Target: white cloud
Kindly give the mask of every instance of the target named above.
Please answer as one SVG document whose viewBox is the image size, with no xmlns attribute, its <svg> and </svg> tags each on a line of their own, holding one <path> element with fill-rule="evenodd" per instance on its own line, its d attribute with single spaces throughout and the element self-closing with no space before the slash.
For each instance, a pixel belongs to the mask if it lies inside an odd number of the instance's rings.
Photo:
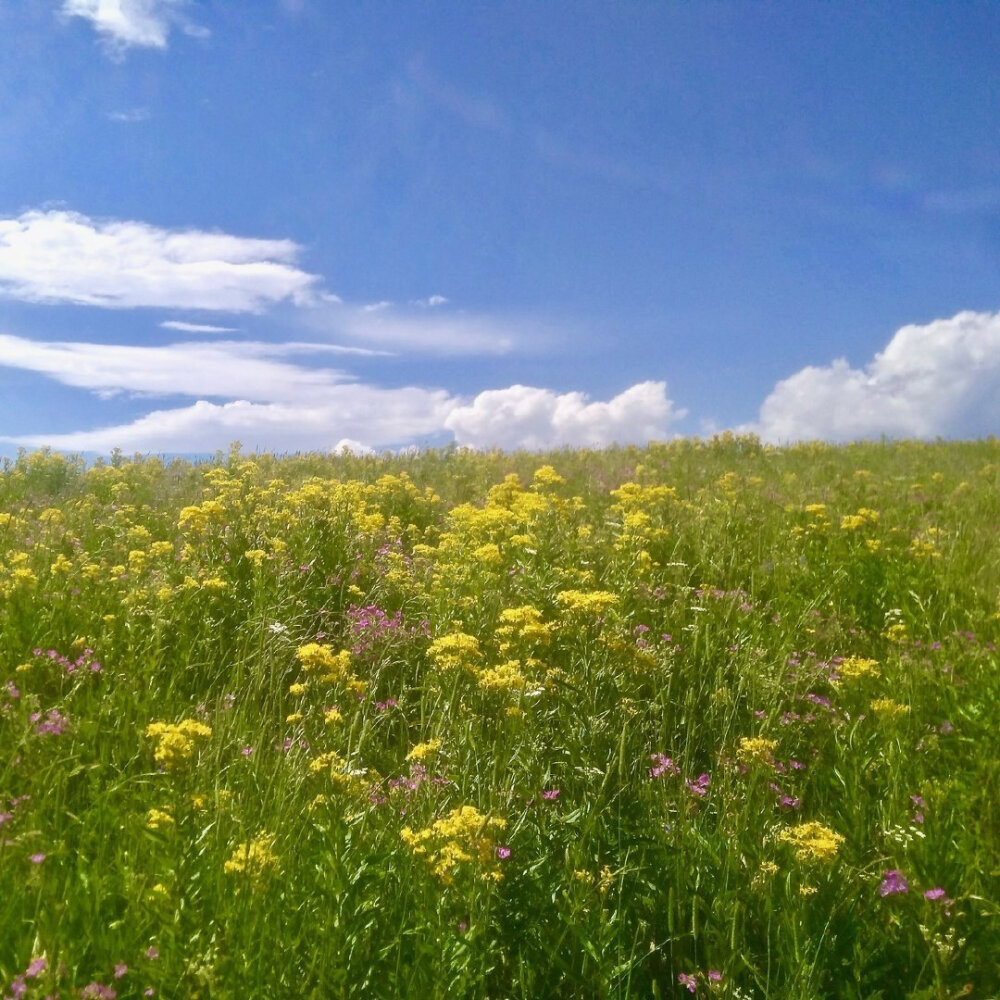
<svg viewBox="0 0 1000 1000">
<path fill-rule="evenodd" d="M 447 304 L 449 301 L 446 297 L 436 294 L 424 299 L 414 300 L 411 304 L 418 307 L 425 308 L 432 308 Z"/>
<path fill-rule="evenodd" d="M 777 384 L 761 407 L 759 421 L 742 429 L 757 431 L 765 440 L 777 442 L 818 438 L 839 441 L 882 436 L 905 437 L 971 437 L 1000 432 L 1000 315 L 965 311 L 953 317 L 900 328 L 883 351 L 862 369 L 853 368 L 842 358 L 825 367 L 807 367 Z"/>
<path fill-rule="evenodd" d="M 8 439 L 18 444 L 107 453 L 114 448 L 144 452 L 207 452 L 226 447 L 237 438 L 246 446 L 280 452 L 347 448 L 359 454 L 376 447 L 429 438 L 440 439 L 451 431 L 457 443 L 475 448 L 544 449 L 566 446 L 602 447 L 614 443 L 639 443 L 668 436 L 671 419 L 681 415 L 666 396 L 664 382 L 649 382 L 634 386 L 607 402 L 588 402 L 582 393 L 557 394 L 545 389 L 520 386 L 484 392 L 468 402 L 440 390 L 411 387 L 388 389 L 362 384 L 331 384 L 305 398 L 262 403 L 241 399 L 221 404 L 200 400 L 188 407 L 154 411 L 131 423 L 63 434 L 29 435 Z"/>
<path fill-rule="evenodd" d="M 130 423 L 52 435 L 29 434 L 5 439 L 19 444 L 104 452 L 117 447 L 131 451 L 206 452 L 225 446 L 237 437 L 249 446 L 278 451 L 349 449 L 361 454 L 366 448 L 453 437 L 457 443 L 477 448 L 537 449 L 639 442 L 666 436 L 672 420 L 684 414 L 674 410 L 663 382 L 641 382 L 607 402 L 589 402 L 581 392 L 558 394 L 547 389 L 522 386 L 486 391 L 469 400 L 441 390 L 416 387 L 385 388 L 356 382 L 344 372 L 294 363 L 286 359 L 361 350 L 317 343 L 233 341 L 192 342 L 153 347 L 67 342 L 42 342 L 0 334 L 0 365 L 43 374 L 66 386 L 89 391 L 107 400 L 121 394 L 195 397 L 194 405 L 153 411 Z"/>
<path fill-rule="evenodd" d="M 329 450 L 333 441 L 342 445 L 345 439 L 367 448 L 359 442 L 390 443 L 438 433 L 452 401 L 446 393 L 415 388 L 385 389 L 361 385 L 332 386 L 323 398 L 307 402 L 256 403 L 241 399 L 220 405 L 201 400 L 188 407 L 155 411 L 131 423 L 94 430 L 51 435 L 32 435 L 11 439 L 20 444 L 107 453 L 117 446 L 128 452 L 212 452 L 238 439 L 248 448 L 283 452 Z"/>
<path fill-rule="evenodd" d="M 559 394 L 547 389 L 517 385 L 504 389 L 481 392 L 470 404 L 454 407 L 444 425 L 453 432 L 458 443 L 478 448 L 490 448 L 540 450 L 563 446 L 580 447 L 601 447 L 613 444 L 643 443 L 668 436 L 671 421 L 684 415 L 684 411 L 675 411 L 664 382 L 647 381 L 631 387 L 607 402 L 589 402 L 582 392 Z"/>
<path fill-rule="evenodd" d="M 345 453 L 364 457 L 376 454 L 374 449 L 360 442 L 348 438 L 344 438 L 335 444 L 331 451 L 334 454 L 341 454 Z"/>
<path fill-rule="evenodd" d="M 120 393 L 138 393 L 200 397 L 238 398 L 261 402 L 291 402 L 321 398 L 333 387 L 351 379 L 347 374 L 329 369 L 310 369 L 274 359 L 290 355 L 321 352 L 338 353 L 337 346 L 293 343 L 271 344 L 256 342 L 188 342 L 157 347 L 65 342 L 41 342 L 0 334 L 0 364 L 46 375 L 65 385 L 89 390 L 106 397 Z"/>
<path fill-rule="evenodd" d="M 188 34 L 202 36 L 207 35 L 207 30 L 196 26 L 185 17 L 184 10 L 189 0 L 64 0 L 62 10 L 63 16 L 84 18 L 90 21 L 97 32 L 116 49 L 123 49 L 130 46 L 162 49 L 166 47 L 171 26 L 176 26 Z"/>
<path fill-rule="evenodd" d="M 148 109 L 139 107 L 131 109 L 107 112 L 106 117 L 110 120 L 118 123 L 131 124 L 147 121 L 150 117 L 150 113 Z"/>
<path fill-rule="evenodd" d="M 205 324 L 199 324 L 180 321 L 164 321 L 159 324 L 161 328 L 183 332 L 195 333 L 218 334 L 224 333 L 237 332 L 238 328 Z"/>
<path fill-rule="evenodd" d="M 416 352 L 449 355 L 502 355 L 529 341 L 536 346 L 544 341 L 547 334 L 537 322 L 516 320 L 508 321 L 498 318 L 438 309 L 422 309 L 418 312 L 398 308 L 389 303 L 378 303 L 373 306 L 332 308 L 317 311 L 317 325 L 361 342 Z"/>
<path fill-rule="evenodd" d="M 247 238 L 199 230 L 168 230 L 133 221 L 96 221 L 78 213 L 56 210 L 26 212 L 17 218 L 0 219 L 0 295 L 32 302 L 64 302 L 111 308 L 155 307 L 246 312 L 258 311 L 268 304 L 289 299 L 301 304 L 314 300 L 312 290 L 318 278 L 295 267 L 300 248 L 292 241 Z"/>
</svg>

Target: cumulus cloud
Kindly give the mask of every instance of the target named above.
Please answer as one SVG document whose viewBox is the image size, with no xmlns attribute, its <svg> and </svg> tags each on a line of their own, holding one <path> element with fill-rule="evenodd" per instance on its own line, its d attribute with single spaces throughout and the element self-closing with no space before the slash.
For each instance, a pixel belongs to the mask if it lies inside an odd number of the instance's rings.
<svg viewBox="0 0 1000 1000">
<path fill-rule="evenodd" d="M 607 402 L 589 402 L 582 392 L 558 394 L 548 389 L 517 385 L 505 389 L 484 391 L 468 404 L 456 406 L 446 418 L 445 427 L 453 432 L 458 443 L 480 448 L 541 450 L 563 446 L 580 447 L 601 447 L 613 444 L 641 443 L 666 437 L 671 421 L 684 415 L 684 411 L 675 411 L 664 382 L 647 381 L 633 386 Z"/>
<path fill-rule="evenodd" d="M 761 406 L 758 422 L 742 429 L 757 431 L 767 441 L 778 442 L 819 438 L 840 441 L 881 436 L 927 438 L 938 437 L 971 437 L 1000 432 L 1000 315 L 967 311 L 953 317 L 900 328 L 884 349 L 862 368 L 852 368 L 844 358 L 822 367 L 807 367 L 777 384 Z"/>
<path fill-rule="evenodd" d="M 70 303 L 111 308 L 156 307 L 256 313 L 269 304 L 289 299 L 298 303 L 312 302 L 318 278 L 295 267 L 300 248 L 290 240 L 255 239 L 199 230 L 168 230 L 133 221 L 96 221 L 76 212 L 56 210 L 26 212 L 16 218 L 0 219 L 0 295 L 31 302 Z"/>
<path fill-rule="evenodd" d="M 344 438 L 335 444 L 331 451 L 334 454 L 350 454 L 358 456 L 369 456 L 377 454 L 374 449 L 360 442 L 348 438 Z"/>
<path fill-rule="evenodd" d="M 134 46 L 163 49 L 167 46 L 170 29 L 173 25 L 188 34 L 202 36 L 207 35 L 207 30 L 196 26 L 185 15 L 184 8 L 188 6 L 188 0 L 64 0 L 61 10 L 65 17 L 80 17 L 90 21 L 97 33 L 116 50 Z"/>
</svg>

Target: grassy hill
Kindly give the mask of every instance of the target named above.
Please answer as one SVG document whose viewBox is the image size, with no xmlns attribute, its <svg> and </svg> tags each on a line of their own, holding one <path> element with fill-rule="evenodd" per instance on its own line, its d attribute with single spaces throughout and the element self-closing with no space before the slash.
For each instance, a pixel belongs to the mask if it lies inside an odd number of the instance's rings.
<svg viewBox="0 0 1000 1000">
<path fill-rule="evenodd" d="M 1000 444 L 992 441 L 763 447 L 755 438 L 721 437 L 598 452 L 565 451 L 544 455 L 433 451 L 405 457 L 227 455 L 203 465 L 144 458 L 92 465 L 44 452 L 23 454 L 0 470 L 0 997 L 475 997 L 988 998 L 999 990 L 1000 672 L 995 644 L 1000 630 Z"/>
</svg>

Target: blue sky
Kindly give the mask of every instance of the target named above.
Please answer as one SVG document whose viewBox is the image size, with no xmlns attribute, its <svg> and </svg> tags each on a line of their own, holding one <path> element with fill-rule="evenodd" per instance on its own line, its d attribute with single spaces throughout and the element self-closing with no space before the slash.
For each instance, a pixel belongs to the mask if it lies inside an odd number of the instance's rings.
<svg viewBox="0 0 1000 1000">
<path fill-rule="evenodd" d="M 622 443 L 735 428 L 776 440 L 889 436 L 964 437 L 1000 432 L 1000 10 L 993 3 L 333 3 L 317 0 L 0 0 L 0 454 L 46 444 L 73 451 L 201 452 L 232 442 L 279 451 L 447 443 L 515 448 Z"/>
</svg>

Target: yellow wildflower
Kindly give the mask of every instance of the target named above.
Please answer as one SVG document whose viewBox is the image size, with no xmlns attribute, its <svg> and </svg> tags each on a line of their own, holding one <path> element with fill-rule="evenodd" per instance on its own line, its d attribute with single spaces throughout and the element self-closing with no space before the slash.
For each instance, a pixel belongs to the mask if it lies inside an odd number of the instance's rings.
<svg viewBox="0 0 1000 1000">
<path fill-rule="evenodd" d="M 346 691 L 353 696 L 360 698 L 364 696 L 367 691 L 367 682 L 355 677 L 351 677 L 345 684 Z"/>
<path fill-rule="evenodd" d="M 836 669 L 841 681 L 846 680 L 854 680 L 866 677 L 879 677 L 878 660 L 851 656 L 843 659 Z"/>
<path fill-rule="evenodd" d="M 480 656 L 480 645 L 476 637 L 460 632 L 454 632 L 440 637 L 432 641 L 428 649 L 428 655 L 438 669 L 447 670 L 461 667 L 470 668 Z"/>
<path fill-rule="evenodd" d="M 883 634 L 884 637 L 893 642 L 901 643 L 906 641 L 908 633 L 906 624 L 901 622 L 895 622 L 887 627 Z"/>
<path fill-rule="evenodd" d="M 165 809 L 160 809 L 154 808 L 147 811 L 146 822 L 147 829 L 155 830 L 174 825 L 175 821 L 170 812 Z"/>
<path fill-rule="evenodd" d="M 566 608 L 567 612 L 584 617 L 600 617 L 611 608 L 618 604 L 619 599 L 616 594 L 605 591 L 590 591 L 566 590 L 559 592 L 556 596 L 557 601 Z"/>
<path fill-rule="evenodd" d="M 296 655 L 306 672 L 310 672 L 320 670 L 324 672 L 320 679 L 326 682 L 335 682 L 344 680 L 349 676 L 350 668 L 351 654 L 349 650 L 343 650 L 335 654 L 329 646 L 316 643 L 308 643 L 298 649 Z"/>
<path fill-rule="evenodd" d="M 502 554 L 497 544 L 493 543 L 487 543 L 474 550 L 472 554 L 473 559 L 479 562 L 489 565 L 498 565 L 502 563 Z"/>
<path fill-rule="evenodd" d="M 277 857 L 272 850 L 274 836 L 263 834 L 252 840 L 239 844 L 230 859 L 224 863 L 224 873 L 243 875 L 251 884 L 259 885 L 271 874 L 277 863 Z"/>
<path fill-rule="evenodd" d="M 784 830 L 778 835 L 778 841 L 794 846 L 796 858 L 801 861 L 832 861 L 845 838 L 831 829 L 815 821 L 809 821 Z"/>
<path fill-rule="evenodd" d="M 422 761 L 439 751 L 442 745 L 442 739 L 435 738 L 425 742 L 419 743 L 412 748 L 406 757 L 406 762 Z"/>
<path fill-rule="evenodd" d="M 147 726 L 146 735 L 158 741 L 154 753 L 154 759 L 167 770 L 176 769 L 193 756 L 197 747 L 196 739 L 209 739 L 213 733 L 210 727 L 193 719 L 185 719 L 176 724 L 156 722 Z"/>
<path fill-rule="evenodd" d="M 758 763 L 773 764 L 773 752 L 778 748 L 778 740 L 758 736 L 741 738 L 737 752 L 737 759 L 746 763 Z"/>
<path fill-rule="evenodd" d="M 519 660 L 509 660 L 497 666 L 485 669 L 480 672 L 478 678 L 478 686 L 483 690 L 504 691 L 522 689 L 526 686 L 526 681 L 521 671 L 521 664 Z"/>
<path fill-rule="evenodd" d="M 361 793 L 368 789 L 371 783 L 371 778 L 366 779 L 367 769 L 351 769 L 346 760 L 334 751 L 331 751 L 320 755 L 310 762 L 309 768 L 312 773 L 325 775 L 341 790 L 348 793 Z"/>
<path fill-rule="evenodd" d="M 67 573 L 72 569 L 73 565 L 72 561 L 65 556 L 64 554 L 60 553 L 50 567 L 51 574 L 62 574 Z"/>
<path fill-rule="evenodd" d="M 532 479 L 532 486 L 537 489 L 542 489 L 549 486 L 561 485 L 565 483 L 565 479 L 550 465 L 545 465 L 538 468 L 535 472 Z"/>
<path fill-rule="evenodd" d="M 496 845 L 491 832 L 505 828 L 506 820 L 482 814 L 474 806 L 462 806 L 450 811 L 447 816 L 434 822 L 431 826 L 419 831 L 406 827 L 401 831 L 401 838 L 416 856 L 424 858 L 435 876 L 446 884 L 450 884 L 465 865 L 474 866 L 482 878 L 498 882 L 502 877 L 497 862 Z"/>
<path fill-rule="evenodd" d="M 889 720 L 895 719 L 910 713 L 910 707 L 895 701 L 890 698 L 881 698 L 871 701 L 870 706 L 871 710 L 878 716 L 884 719 Z"/>
</svg>

